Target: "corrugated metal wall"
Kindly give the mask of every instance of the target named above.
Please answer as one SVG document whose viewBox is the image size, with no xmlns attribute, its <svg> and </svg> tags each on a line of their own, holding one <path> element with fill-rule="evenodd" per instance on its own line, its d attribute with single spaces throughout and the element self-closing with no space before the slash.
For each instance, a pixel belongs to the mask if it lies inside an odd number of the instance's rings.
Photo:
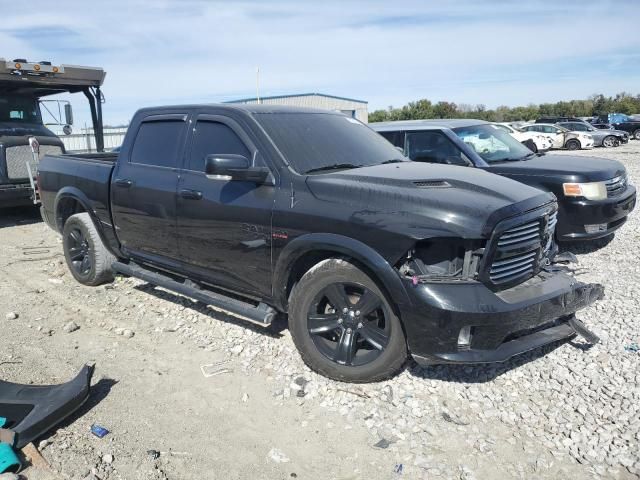
<svg viewBox="0 0 640 480">
<path fill-rule="evenodd" d="M 270 105 L 284 105 L 301 107 L 316 108 L 331 110 L 339 110 L 345 113 L 352 112 L 355 118 L 365 123 L 368 123 L 368 107 L 367 103 L 321 95 L 290 95 L 292 96 L 272 97 L 267 97 L 259 99 L 261 104 Z M 255 104 L 259 102 L 255 99 L 236 102 L 240 103 Z"/>
</svg>

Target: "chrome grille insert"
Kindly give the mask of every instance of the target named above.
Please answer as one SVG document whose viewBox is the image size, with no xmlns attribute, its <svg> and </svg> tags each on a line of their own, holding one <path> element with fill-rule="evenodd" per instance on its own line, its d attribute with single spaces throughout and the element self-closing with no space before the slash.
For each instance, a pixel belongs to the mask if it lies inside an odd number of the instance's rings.
<svg viewBox="0 0 640 480">
<path fill-rule="evenodd" d="M 496 286 L 503 287 L 524 281 L 537 273 L 540 269 L 541 261 L 552 247 L 554 234 L 557 221 L 557 210 L 539 218 L 511 228 L 501 233 L 495 242 L 495 248 L 489 268 L 488 278 Z"/>
<path fill-rule="evenodd" d="M 611 198 L 619 195 L 624 192 L 627 186 L 627 177 L 626 172 L 625 174 L 615 177 L 609 180 L 605 181 L 607 192 L 607 196 Z"/>
</svg>

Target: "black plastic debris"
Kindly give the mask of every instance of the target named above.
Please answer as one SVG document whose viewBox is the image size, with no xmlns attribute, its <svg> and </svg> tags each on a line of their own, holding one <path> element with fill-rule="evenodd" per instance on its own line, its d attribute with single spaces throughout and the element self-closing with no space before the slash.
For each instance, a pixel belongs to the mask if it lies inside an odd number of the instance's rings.
<svg viewBox="0 0 640 480">
<path fill-rule="evenodd" d="M 77 376 L 72 380 L 64 384 L 49 386 L 24 385 L 0 381 L 0 416 L 6 419 L 4 428 L 15 432 L 15 443 L 14 448 L 20 449 L 56 426 L 82 406 L 89 396 L 91 378 L 94 371 L 94 365 L 85 365 Z"/>
</svg>

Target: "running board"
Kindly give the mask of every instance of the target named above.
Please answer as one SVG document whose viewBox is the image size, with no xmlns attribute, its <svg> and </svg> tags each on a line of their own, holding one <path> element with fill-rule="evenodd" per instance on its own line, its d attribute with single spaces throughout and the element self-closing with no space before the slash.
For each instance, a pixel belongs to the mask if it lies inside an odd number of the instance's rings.
<svg viewBox="0 0 640 480">
<path fill-rule="evenodd" d="M 133 263 L 127 264 L 120 262 L 113 262 L 112 271 L 140 279 L 154 285 L 159 286 L 194 299 L 206 304 L 237 315 L 262 326 L 268 326 L 274 321 L 277 311 L 263 302 L 255 306 L 237 299 L 199 288 L 196 284 L 187 279 L 184 283 L 177 281 L 170 277 L 145 268 Z"/>
</svg>

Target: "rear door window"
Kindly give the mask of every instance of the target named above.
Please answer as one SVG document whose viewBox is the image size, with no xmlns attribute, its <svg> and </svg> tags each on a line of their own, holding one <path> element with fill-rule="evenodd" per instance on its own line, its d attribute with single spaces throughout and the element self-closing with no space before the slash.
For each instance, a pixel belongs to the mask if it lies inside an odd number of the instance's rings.
<svg viewBox="0 0 640 480">
<path fill-rule="evenodd" d="M 159 120 L 145 121 L 141 124 L 136 136 L 133 146 L 130 158 L 130 163 L 169 168 L 176 168 L 182 155 L 184 142 L 186 131 L 186 122 L 182 119 L 169 119 L 167 120 Z"/>
</svg>

